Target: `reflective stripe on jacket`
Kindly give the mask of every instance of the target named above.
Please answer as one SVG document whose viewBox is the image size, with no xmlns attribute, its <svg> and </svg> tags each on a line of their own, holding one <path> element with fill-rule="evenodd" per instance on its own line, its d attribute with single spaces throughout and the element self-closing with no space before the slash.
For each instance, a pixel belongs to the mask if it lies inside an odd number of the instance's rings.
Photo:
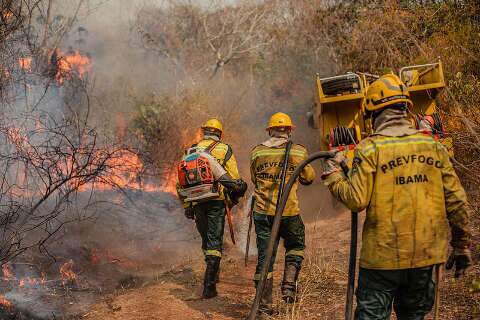
<svg viewBox="0 0 480 320">
<path fill-rule="evenodd" d="M 251 172 L 251 179 L 255 186 L 255 206 L 254 211 L 261 214 L 274 215 L 276 206 L 279 188 L 281 180 L 281 173 L 285 152 L 285 144 L 278 147 L 268 147 L 264 145 L 259 145 L 252 149 L 250 166 Z M 306 149 L 302 145 L 296 144 L 292 146 L 290 153 L 288 172 L 286 182 L 300 162 L 307 158 L 308 154 Z M 298 215 L 300 210 L 297 195 L 298 181 L 293 185 L 283 216 L 290 216 Z M 304 168 L 299 179 L 302 184 L 311 184 L 316 176 L 313 167 L 309 165 Z"/>
<path fill-rule="evenodd" d="M 360 262 L 361 267 L 371 269 L 396 269 L 417 268 L 445 262 L 448 244 L 450 222 L 453 237 L 452 244 L 455 248 L 469 246 L 470 236 L 468 229 L 469 214 L 465 192 L 452 166 L 447 151 L 442 144 L 423 134 L 415 134 L 401 137 L 373 136 L 362 141 L 356 149 L 352 167 L 348 180 L 342 173 L 337 172 L 327 177 L 325 182 L 335 197 L 345 203 L 349 209 L 359 212 L 366 208 L 366 219 L 363 230 L 363 241 Z"/>
</svg>

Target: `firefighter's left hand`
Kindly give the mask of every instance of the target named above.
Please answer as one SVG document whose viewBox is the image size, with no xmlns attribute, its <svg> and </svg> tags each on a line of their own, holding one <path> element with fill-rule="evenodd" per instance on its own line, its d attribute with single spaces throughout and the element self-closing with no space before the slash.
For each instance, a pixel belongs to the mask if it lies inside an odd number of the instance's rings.
<svg viewBox="0 0 480 320">
<path fill-rule="evenodd" d="M 458 278 L 464 275 L 467 270 L 473 263 L 470 250 L 468 248 L 462 249 L 454 248 L 454 249 L 449 258 L 445 266 L 447 270 L 452 269 L 455 265 L 455 278 Z"/>
<path fill-rule="evenodd" d="M 190 206 L 185 208 L 184 214 L 187 219 L 189 219 L 193 220 L 195 217 L 195 215 L 194 210 L 192 206 Z"/>
</svg>

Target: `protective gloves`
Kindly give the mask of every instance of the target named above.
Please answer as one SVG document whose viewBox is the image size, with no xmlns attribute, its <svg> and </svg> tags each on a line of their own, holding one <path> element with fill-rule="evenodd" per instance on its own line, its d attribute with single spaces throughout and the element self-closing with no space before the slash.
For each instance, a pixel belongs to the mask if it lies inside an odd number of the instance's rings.
<svg viewBox="0 0 480 320">
<path fill-rule="evenodd" d="M 454 249 L 449 258 L 445 266 L 447 270 L 452 269 L 455 265 L 455 278 L 458 278 L 464 275 L 466 271 L 473 263 L 470 250 L 467 248 L 463 249 L 455 248 Z"/>
<path fill-rule="evenodd" d="M 228 190 L 228 196 L 233 205 L 237 205 L 242 197 L 244 196 L 247 189 L 247 184 L 241 179 L 237 179 L 239 180 L 235 180 L 237 185 L 237 188 Z"/>
<path fill-rule="evenodd" d="M 346 164 L 347 160 L 343 152 L 339 151 L 340 152 L 337 152 L 333 158 L 330 158 L 324 161 L 324 165 L 323 172 L 321 176 L 323 178 L 325 178 L 331 174 L 340 170 L 342 163 Z"/>
<path fill-rule="evenodd" d="M 224 192 L 230 203 L 232 207 L 240 202 L 239 201 L 244 195 L 247 189 L 247 184 L 241 179 L 235 179 L 231 178 L 229 174 L 223 174 L 217 181 L 222 184 L 225 188 Z"/>
<path fill-rule="evenodd" d="M 189 219 L 193 220 L 195 218 L 195 214 L 194 211 L 193 206 L 189 206 L 184 209 L 184 214 L 187 219 Z"/>
</svg>

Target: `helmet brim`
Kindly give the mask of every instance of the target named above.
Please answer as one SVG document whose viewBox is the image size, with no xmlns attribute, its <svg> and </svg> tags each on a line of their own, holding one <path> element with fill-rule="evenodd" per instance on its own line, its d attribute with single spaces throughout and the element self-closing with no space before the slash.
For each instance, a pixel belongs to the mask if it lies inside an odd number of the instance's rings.
<svg viewBox="0 0 480 320">
<path fill-rule="evenodd" d="M 292 124 L 293 125 L 286 125 L 288 126 L 282 125 L 278 125 L 270 126 L 266 128 L 266 131 L 268 131 L 272 129 L 279 128 L 290 128 L 288 129 L 293 130 L 297 127 L 296 126 Z"/>
</svg>

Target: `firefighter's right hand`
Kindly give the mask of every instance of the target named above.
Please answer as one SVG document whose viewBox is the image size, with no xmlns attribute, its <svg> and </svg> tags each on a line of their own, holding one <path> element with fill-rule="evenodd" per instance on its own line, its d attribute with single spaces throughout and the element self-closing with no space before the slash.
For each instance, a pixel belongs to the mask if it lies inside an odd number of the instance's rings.
<svg viewBox="0 0 480 320">
<path fill-rule="evenodd" d="M 445 266 L 447 270 L 452 269 L 455 265 L 455 278 L 458 278 L 464 275 L 467 270 L 473 263 L 470 250 L 467 248 L 463 249 L 455 248 L 454 249 L 449 258 Z"/>
<path fill-rule="evenodd" d="M 185 208 L 184 214 L 187 219 L 189 219 L 193 220 L 195 217 L 195 215 L 194 210 L 192 206 L 190 206 Z"/>
<path fill-rule="evenodd" d="M 248 186 L 247 185 L 242 179 L 237 179 L 239 180 L 234 180 L 235 187 L 234 188 L 230 188 L 226 190 L 227 198 L 231 201 L 229 201 L 232 207 L 238 204 L 241 198 L 244 196 Z"/>
<path fill-rule="evenodd" d="M 347 160 L 343 152 L 339 151 L 340 152 L 337 152 L 333 158 L 329 158 L 324 161 L 324 164 L 323 169 L 322 178 L 324 178 L 335 172 L 339 171 L 340 169 L 341 164 L 347 161 Z"/>
</svg>

